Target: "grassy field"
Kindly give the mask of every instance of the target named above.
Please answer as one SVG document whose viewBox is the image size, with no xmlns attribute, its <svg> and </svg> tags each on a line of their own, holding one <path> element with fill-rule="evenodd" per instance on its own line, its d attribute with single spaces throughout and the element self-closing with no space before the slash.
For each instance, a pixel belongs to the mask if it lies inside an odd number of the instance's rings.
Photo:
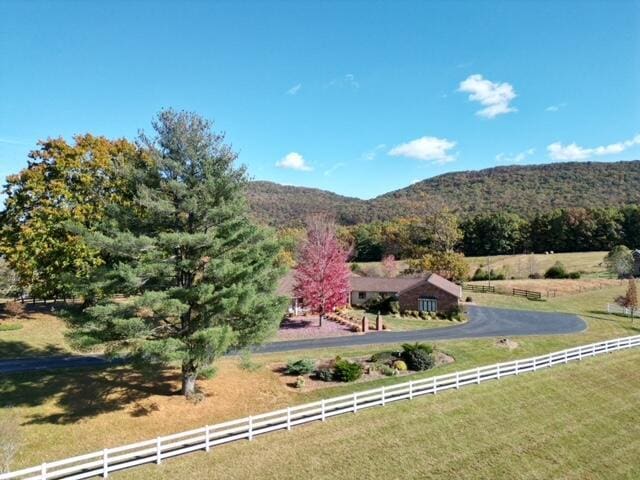
<svg viewBox="0 0 640 480">
<path fill-rule="evenodd" d="M 66 328 L 64 321 L 51 313 L 30 312 L 22 319 L 9 319 L 4 321 L 13 324 L 18 324 L 23 327 L 18 330 L 0 331 L 0 358 L 14 358 L 70 354 L 72 350 L 65 340 L 64 335 Z"/>
<path fill-rule="evenodd" d="M 263 366 L 252 371 L 240 369 L 238 358 L 225 358 L 218 362 L 219 374 L 212 379 L 200 381 L 206 398 L 195 406 L 178 395 L 179 379 L 176 370 L 158 371 L 144 377 L 127 367 L 98 370 L 87 369 L 10 375 L 0 377 L 0 416 L 6 414 L 10 407 L 21 419 L 25 443 L 14 467 L 26 466 L 129 442 L 133 442 L 243 416 L 267 411 L 288 405 L 393 383 L 408 379 L 391 377 L 366 383 L 346 384 L 312 391 L 294 390 L 287 388 L 269 366 L 275 363 L 305 357 L 328 359 L 340 354 L 344 357 L 359 357 L 398 346 L 391 345 L 351 348 L 324 349 L 254 356 L 254 361 Z M 516 308 L 579 312 L 590 326 L 585 332 L 561 336 L 515 337 L 520 346 L 513 351 L 499 346 L 494 339 L 437 342 L 437 347 L 455 358 L 455 362 L 415 376 L 419 378 L 501 361 L 513 360 L 598 340 L 640 333 L 640 321 L 633 327 L 627 318 L 602 313 L 606 302 L 622 292 L 623 286 L 539 302 L 499 295 L 476 296 L 477 303 Z"/>
<path fill-rule="evenodd" d="M 280 432 L 213 449 L 211 453 L 198 453 L 122 473 L 117 477 L 131 480 L 144 478 L 171 479 L 179 477 L 222 479 L 375 478 L 419 478 L 598 479 L 602 478 L 635 479 L 640 477 L 640 371 L 640 351 L 618 353 L 527 375 L 373 409 L 294 429 L 290 432 Z"/>
<path fill-rule="evenodd" d="M 496 287 L 496 290 L 510 293 L 513 288 L 523 289 L 540 292 L 545 297 L 550 297 L 564 295 L 570 295 L 587 291 L 594 290 L 616 286 L 626 285 L 626 280 L 596 278 L 590 279 L 520 279 L 491 281 L 491 285 Z M 472 281 L 465 284 L 478 285 L 488 285 L 488 281 Z M 473 295 L 471 291 L 464 294 Z"/>
<path fill-rule="evenodd" d="M 603 259 L 607 252 L 572 252 L 572 253 L 504 255 L 496 256 L 470 257 L 466 258 L 469 268 L 469 276 L 473 274 L 480 265 L 484 268 L 488 266 L 497 271 L 505 271 L 508 278 L 527 278 L 532 273 L 544 274 L 546 270 L 558 261 L 564 264 L 568 271 L 579 271 L 587 278 L 609 278 L 602 263 Z M 380 262 L 358 262 L 359 267 L 363 273 L 369 276 L 382 276 L 382 270 Z M 398 266 L 401 271 L 407 267 L 406 262 L 398 260 Z"/>
<path fill-rule="evenodd" d="M 543 274 L 547 269 L 557 262 L 561 262 L 568 271 L 578 271 L 591 277 L 607 277 L 602 261 L 607 252 L 576 252 L 574 253 L 534 254 L 511 255 L 480 257 L 467 257 L 471 275 L 480 265 L 484 268 L 488 266 L 495 270 L 503 270 L 507 273 L 507 277 L 527 278 L 531 272 Z"/>
</svg>

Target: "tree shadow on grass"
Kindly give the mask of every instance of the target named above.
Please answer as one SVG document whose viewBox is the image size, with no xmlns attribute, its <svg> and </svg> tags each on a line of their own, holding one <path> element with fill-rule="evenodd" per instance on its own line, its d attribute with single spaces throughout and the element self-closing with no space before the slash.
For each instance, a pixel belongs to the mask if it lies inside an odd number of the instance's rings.
<svg viewBox="0 0 640 480">
<path fill-rule="evenodd" d="M 611 313 L 600 310 L 591 310 L 589 315 L 582 314 L 581 316 L 591 319 L 608 322 L 616 324 L 620 327 L 633 333 L 640 333 L 640 317 L 635 318 L 632 324 L 631 317 L 621 314 Z"/>
<path fill-rule="evenodd" d="M 4 340 L 0 339 L 0 362 L 4 359 L 31 357 L 58 356 L 65 355 L 69 355 L 68 351 L 55 344 L 49 344 L 43 347 L 36 347 L 25 342 L 21 341 Z"/>
<path fill-rule="evenodd" d="M 129 408 L 131 416 L 140 416 L 146 414 L 136 406 L 143 400 L 154 395 L 170 395 L 179 394 L 176 388 L 178 376 L 176 371 L 158 369 L 150 374 L 143 374 L 128 366 L 118 366 L 99 370 L 91 369 L 81 369 L 29 372 L 0 376 L 0 408 L 15 407 L 36 407 L 54 399 L 56 408 L 54 412 L 49 413 L 50 408 L 44 409 L 45 413 L 38 413 L 26 418 L 25 424 L 69 424 L 107 413 Z"/>
</svg>

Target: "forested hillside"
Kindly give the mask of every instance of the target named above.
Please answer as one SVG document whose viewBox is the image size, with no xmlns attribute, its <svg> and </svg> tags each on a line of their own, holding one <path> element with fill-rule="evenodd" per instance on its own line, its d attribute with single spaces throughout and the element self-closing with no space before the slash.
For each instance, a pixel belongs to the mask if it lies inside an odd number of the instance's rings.
<svg viewBox="0 0 640 480">
<path fill-rule="evenodd" d="M 449 173 L 421 181 L 403 189 L 388 193 L 370 200 L 363 200 L 337 195 L 323 190 L 279 185 L 271 182 L 253 182 L 249 189 L 249 201 L 255 214 L 261 221 L 277 226 L 291 226 L 301 224 L 308 213 L 327 212 L 334 214 L 339 223 L 347 225 L 378 220 L 391 220 L 399 217 L 422 214 L 435 204 L 443 204 L 463 217 L 485 212 L 513 212 L 525 217 L 557 208 L 580 207 L 591 208 L 640 204 L 640 160 L 622 162 L 573 162 L 526 166 L 505 166 L 482 170 Z"/>
</svg>

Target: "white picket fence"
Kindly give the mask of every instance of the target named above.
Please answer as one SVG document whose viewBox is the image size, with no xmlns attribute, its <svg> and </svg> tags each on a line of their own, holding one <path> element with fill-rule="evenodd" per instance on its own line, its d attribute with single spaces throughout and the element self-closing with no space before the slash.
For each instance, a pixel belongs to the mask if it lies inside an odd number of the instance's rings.
<svg viewBox="0 0 640 480">
<path fill-rule="evenodd" d="M 597 355 L 640 346 L 640 335 L 636 335 L 572 348 L 536 357 L 471 369 L 419 380 L 411 381 L 300 405 L 240 419 L 225 422 L 133 444 L 103 450 L 0 475 L 0 480 L 34 480 L 83 479 L 97 476 L 108 477 L 110 473 L 148 463 L 160 463 L 165 459 L 199 450 L 209 451 L 213 447 L 243 439 L 251 440 L 258 435 L 278 430 L 289 430 L 295 426 L 316 421 L 324 421 L 331 417 L 347 413 L 355 413 L 366 408 L 385 405 L 392 402 L 432 394 L 447 390 L 538 370 Z"/>
<path fill-rule="evenodd" d="M 628 308 L 615 304 L 607 304 L 607 313 L 623 314 L 627 316 L 631 316 L 631 310 Z"/>
</svg>

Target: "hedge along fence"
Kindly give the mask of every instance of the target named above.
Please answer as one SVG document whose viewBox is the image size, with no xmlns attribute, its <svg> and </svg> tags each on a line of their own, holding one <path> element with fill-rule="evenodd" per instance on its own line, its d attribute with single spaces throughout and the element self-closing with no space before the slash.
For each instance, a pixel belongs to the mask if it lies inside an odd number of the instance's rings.
<svg viewBox="0 0 640 480">
<path fill-rule="evenodd" d="M 295 426 L 317 421 L 324 421 L 331 417 L 403 400 L 493 380 L 543 369 L 597 355 L 640 346 L 640 335 L 636 335 L 577 347 L 531 358 L 486 366 L 398 384 L 322 400 L 196 429 L 141 442 L 99 451 L 0 475 L 0 480 L 19 480 L 82 479 L 99 476 L 107 478 L 110 473 L 148 463 L 160 463 L 165 459 L 199 450 L 209 451 L 212 447 L 244 439 L 252 440 L 255 436 L 278 430 L 289 430 Z"/>
</svg>

